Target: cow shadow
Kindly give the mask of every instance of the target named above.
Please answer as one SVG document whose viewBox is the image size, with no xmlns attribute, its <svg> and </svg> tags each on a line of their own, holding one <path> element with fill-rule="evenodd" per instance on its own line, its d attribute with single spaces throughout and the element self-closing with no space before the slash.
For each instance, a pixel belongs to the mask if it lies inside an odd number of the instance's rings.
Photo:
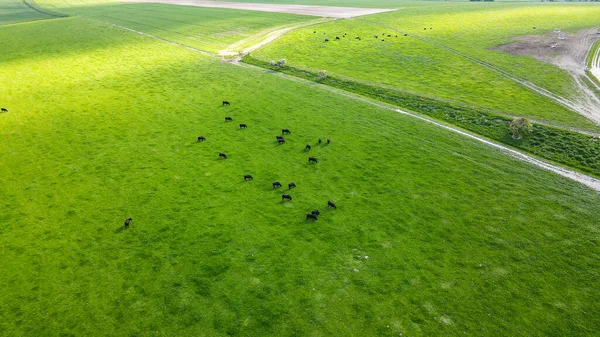
<svg viewBox="0 0 600 337">
<path fill-rule="evenodd" d="M 114 234 L 118 234 L 125 230 L 129 228 L 130 227 L 125 226 L 121 226 L 121 227 L 116 229 L 114 232 Z"/>
</svg>

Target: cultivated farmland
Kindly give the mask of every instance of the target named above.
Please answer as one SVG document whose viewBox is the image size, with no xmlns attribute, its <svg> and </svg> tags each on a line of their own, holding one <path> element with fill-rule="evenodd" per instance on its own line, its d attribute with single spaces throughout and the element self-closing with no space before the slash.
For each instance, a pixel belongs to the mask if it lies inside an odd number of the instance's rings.
<svg viewBox="0 0 600 337">
<path fill-rule="evenodd" d="M 0 113 L 0 318 L 0 336 L 319 336 L 594 335 L 600 310 L 597 294 L 600 223 L 600 193 L 580 184 L 518 160 L 487 145 L 407 115 L 276 72 L 236 65 L 166 41 L 86 18 L 97 5 L 64 11 L 81 16 L 0 26 L 3 51 L 0 55 L 0 105 L 9 111 Z M 216 11 L 194 8 L 189 12 L 167 6 L 143 5 L 142 9 L 165 9 L 166 15 L 198 33 L 235 30 L 237 19 L 259 17 L 256 31 L 277 28 L 261 15 L 225 10 L 208 19 Z M 314 19 L 269 13 L 281 19 L 277 26 L 306 22 Z M 194 47 L 213 53 L 223 46 L 208 38 Z M 226 42 L 230 45 L 248 37 L 241 32 Z M 110 19 L 117 16 L 122 5 L 110 5 Z M 321 211 L 316 221 L 305 218 L 313 210 Z M 290 194 L 292 201 L 282 201 L 282 194 Z M 162 34 L 155 26 L 148 35 Z"/>
</svg>

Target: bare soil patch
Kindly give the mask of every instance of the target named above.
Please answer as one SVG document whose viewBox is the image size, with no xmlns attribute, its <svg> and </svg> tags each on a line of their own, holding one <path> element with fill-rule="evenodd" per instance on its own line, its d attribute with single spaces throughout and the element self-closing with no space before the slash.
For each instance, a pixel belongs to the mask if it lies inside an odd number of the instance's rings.
<svg viewBox="0 0 600 337">
<path fill-rule="evenodd" d="M 540 61 L 554 65 L 570 73 L 577 87 L 578 93 L 575 101 L 578 107 L 578 111 L 584 113 L 582 114 L 600 124 L 600 98 L 586 84 L 582 79 L 587 76 L 585 71 L 587 67 L 586 62 L 587 55 L 593 45 L 600 37 L 596 29 L 588 29 L 582 30 L 575 34 L 571 34 L 563 32 L 558 29 L 553 32 L 543 35 L 522 36 L 513 38 L 513 43 L 498 46 L 491 49 L 498 50 L 517 55 L 532 57 Z"/>
<path fill-rule="evenodd" d="M 121 2 L 157 3 L 218 8 L 224 8 L 244 10 L 284 13 L 296 14 L 323 17 L 338 18 L 347 18 L 390 11 L 394 11 L 396 9 L 370 8 L 340 7 L 324 6 L 293 5 L 275 4 L 246 3 L 213 1 L 203 0 L 121 0 Z"/>
</svg>

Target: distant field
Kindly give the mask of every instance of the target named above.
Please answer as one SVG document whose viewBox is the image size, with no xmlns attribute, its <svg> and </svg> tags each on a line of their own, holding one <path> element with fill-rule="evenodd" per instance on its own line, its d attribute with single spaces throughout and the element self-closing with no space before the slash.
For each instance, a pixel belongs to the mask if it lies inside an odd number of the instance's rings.
<svg viewBox="0 0 600 337">
<path fill-rule="evenodd" d="M 374 38 L 375 34 L 382 35 L 386 30 L 368 23 L 347 20 L 296 30 L 288 34 L 279 40 L 252 53 L 252 56 L 267 60 L 286 59 L 290 65 L 318 71 L 322 69 L 327 70 L 332 76 L 339 75 L 358 79 L 377 84 L 390 86 L 420 95 L 465 103 L 512 115 L 525 115 L 539 120 L 571 126 L 592 126 L 591 122 L 542 96 L 527 89 L 517 83 L 479 65 L 446 51 L 387 29 L 387 34 L 393 33 L 392 37 Z M 339 41 L 335 41 L 335 36 L 342 36 L 346 31 L 348 36 Z M 359 36 L 364 40 L 356 41 L 355 36 Z M 329 43 L 323 43 L 325 38 L 331 39 Z"/>
<path fill-rule="evenodd" d="M 52 15 L 45 14 L 35 10 L 28 6 L 22 1 L 18 0 L 0 0 L 0 25 L 12 24 L 22 22 L 37 20 L 52 18 Z"/>
<path fill-rule="evenodd" d="M 39 4 L 67 13 L 109 22 L 156 36 L 209 52 L 216 53 L 224 49 L 229 45 L 274 27 L 318 19 L 309 16 L 251 11 L 156 4 L 138 4 L 126 3 L 90 4 L 78 6 L 67 5 L 56 1 L 48 1 L 40 0 Z"/>
<path fill-rule="evenodd" d="M 0 298 L 0 336 L 399 336 L 501 336 L 588 336 L 596 333 L 600 308 L 597 296 L 598 276 L 600 195 L 578 184 L 514 160 L 486 146 L 413 119 L 299 83 L 225 63 L 121 29 L 80 18 L 69 18 L 0 27 L 4 52 L 0 54 L 0 103 L 10 111 L 0 114 Z M 273 190 L 272 181 L 295 182 L 298 188 Z M 283 146 L 274 142 L 284 126 L 292 131 Z M 305 221 L 306 213 L 316 208 L 323 212 L 316 222 Z M 121 228 L 126 217 L 134 218 L 131 229 Z M 331 145 L 315 144 L 318 137 L 332 139 Z M 292 194 L 292 202 L 281 202 L 281 193 Z M 337 202 L 338 210 L 327 209 L 327 199 Z M 308 154 L 318 158 L 318 164 L 307 164 Z M 218 160 L 217 152 L 226 152 L 229 159 Z M 255 180 L 243 182 L 243 174 L 252 174 Z M 239 130 L 238 123 L 248 123 L 248 130 Z M 201 144 L 195 141 L 200 134 L 208 139 Z M 310 153 L 303 152 L 306 144 L 314 146 Z M 234 121 L 226 124 L 223 117 L 232 116 Z M 220 105 L 227 98 L 231 107 Z"/>
</svg>

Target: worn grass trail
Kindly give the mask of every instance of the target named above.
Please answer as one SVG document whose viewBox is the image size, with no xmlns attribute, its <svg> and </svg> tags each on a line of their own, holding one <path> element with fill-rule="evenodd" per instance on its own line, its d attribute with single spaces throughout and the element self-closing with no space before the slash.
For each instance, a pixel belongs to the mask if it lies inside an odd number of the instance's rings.
<svg viewBox="0 0 600 337">
<path fill-rule="evenodd" d="M 0 335 L 261 335 L 422 335 L 588 335 L 593 333 L 600 308 L 596 298 L 600 195 L 580 185 L 513 159 L 486 146 L 388 110 L 335 96 L 326 91 L 228 64 L 118 28 L 76 17 L 0 28 L 8 52 L 0 54 L 0 100 L 10 111 L 0 115 L 0 265 L 1 270 Z M 281 202 L 282 190 L 272 190 L 273 180 L 297 183 L 292 202 Z M 276 145 L 275 137 L 285 127 L 293 131 L 283 146 Z M 309 143 L 320 163 L 308 164 L 304 146 Z M 306 213 L 315 208 L 323 211 L 317 222 L 304 221 Z M 315 145 L 317 137 L 333 139 L 330 145 Z M 122 230 L 124 218 L 134 218 L 131 228 Z M 326 209 L 327 200 L 336 201 L 338 210 Z M 226 152 L 229 159 L 218 160 L 217 152 Z M 246 173 L 254 175 L 254 181 L 243 182 Z M 238 123 L 248 123 L 248 130 L 239 130 Z M 224 98 L 233 104 L 222 108 Z M 203 134 L 207 142 L 195 142 Z M 227 114 L 235 120 L 225 124 Z"/>
</svg>

